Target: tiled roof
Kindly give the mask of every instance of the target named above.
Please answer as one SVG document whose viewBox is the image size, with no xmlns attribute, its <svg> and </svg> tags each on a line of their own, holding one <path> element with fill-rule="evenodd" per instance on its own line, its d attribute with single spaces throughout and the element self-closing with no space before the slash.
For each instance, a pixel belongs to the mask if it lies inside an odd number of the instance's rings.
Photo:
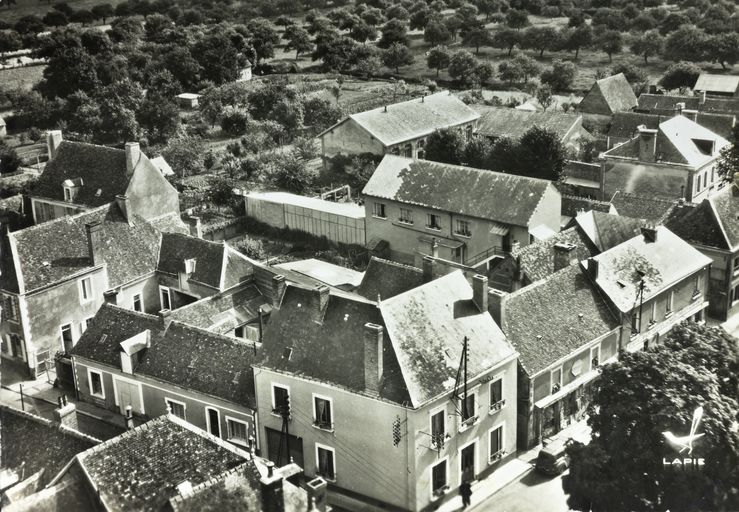
<svg viewBox="0 0 739 512">
<path fill-rule="evenodd" d="M 676 109 L 677 103 L 684 103 L 686 109 L 723 114 L 739 115 L 739 98 L 722 98 L 706 97 L 704 102 L 697 96 L 687 96 L 652 94 L 641 94 L 638 99 L 638 110 L 656 114 L 669 115 L 673 115 Z"/>
<path fill-rule="evenodd" d="M 102 255 L 107 267 L 110 288 L 116 287 L 155 270 L 161 234 L 150 224 L 137 216 L 132 216 L 130 224 L 122 214 L 115 202 L 72 216 L 63 217 L 9 234 L 16 240 L 17 255 L 26 292 L 57 282 L 92 267 L 90 259 L 85 223 L 102 222 L 103 238 Z"/>
<path fill-rule="evenodd" d="M 378 296 L 384 300 L 414 288 L 423 284 L 423 273 L 421 269 L 379 258 L 372 257 L 359 286 L 354 292 L 370 300 L 377 300 Z"/>
<path fill-rule="evenodd" d="M 364 195 L 433 208 L 439 210 L 520 226 L 526 226 L 549 188 L 553 186 L 549 181 L 423 160 L 417 160 L 386 154 L 363 190 Z"/>
<path fill-rule="evenodd" d="M 627 111 L 633 109 L 637 104 L 637 99 L 628 81 L 622 72 L 618 74 L 596 81 L 588 95 L 589 95 L 595 90 L 599 90 L 603 97 L 611 112 Z M 587 96 L 583 101 L 587 100 Z"/>
<path fill-rule="evenodd" d="M 575 219 L 579 229 L 588 239 L 592 245 L 596 247 L 599 252 L 605 251 L 622 243 L 632 238 L 640 233 L 640 229 L 644 224 L 644 220 L 594 211 L 590 211 L 577 216 Z"/>
<path fill-rule="evenodd" d="M 68 179 L 82 179 L 83 183 L 73 203 L 95 207 L 114 201 L 116 196 L 125 193 L 129 180 L 126 174 L 126 159 L 124 150 L 80 142 L 62 141 L 54 158 L 49 161 L 44 171 L 32 189 L 30 195 L 64 201 L 63 182 Z"/>
<path fill-rule="evenodd" d="M 722 227 L 725 238 L 729 246 L 734 250 L 739 246 L 739 189 L 739 184 L 735 183 L 727 186 L 720 192 L 708 199 L 713 207 L 714 212 Z"/>
<path fill-rule="evenodd" d="M 650 129 L 657 129 L 659 124 L 672 117 L 678 112 L 665 114 L 656 114 L 640 112 L 618 112 L 613 115 L 610 128 L 608 132 L 608 136 L 622 139 L 625 138 L 629 139 L 638 135 L 637 126 L 643 125 Z M 731 137 L 732 130 L 735 123 L 735 116 L 732 114 L 721 114 L 702 112 L 698 112 L 695 116 L 695 122 L 699 125 L 722 137 L 727 138 Z M 692 114 L 685 112 L 685 116 L 692 119 Z"/>
<path fill-rule="evenodd" d="M 481 105 L 472 105 L 473 109 L 477 111 L 481 116 L 477 124 L 477 133 L 485 136 L 498 138 L 500 137 L 519 138 L 527 132 L 531 127 L 540 127 L 555 133 L 561 140 L 565 138 L 583 116 L 552 111 L 548 112 L 534 112 L 502 107 L 492 107 Z"/>
<path fill-rule="evenodd" d="M 675 208 L 665 223 L 667 227 L 679 236 L 689 242 L 705 246 L 734 251 L 739 250 L 739 193 L 735 194 L 736 185 L 729 185 L 696 206 L 687 204 L 681 208 Z"/>
<path fill-rule="evenodd" d="M 519 249 L 514 255 L 518 259 L 520 272 L 532 282 L 544 279 L 560 269 L 557 261 L 559 248 L 555 245 L 569 245 L 573 246 L 567 257 L 574 263 L 592 256 L 596 252 L 589 244 L 587 239 L 578 228 L 574 227 L 560 232 L 548 239 L 530 244 Z"/>
<path fill-rule="evenodd" d="M 481 312 L 472 301 L 472 289 L 461 271 L 457 270 L 421 286 L 381 302 L 380 310 L 411 399 L 411 405 L 417 407 L 454 387 L 463 347 L 463 339 L 467 337 L 469 353 L 467 364 L 470 378 L 489 370 L 516 353 L 488 312 Z"/>
<path fill-rule="evenodd" d="M 645 220 L 656 223 L 661 223 L 678 202 L 672 199 L 667 199 L 651 196 L 632 194 L 622 192 L 618 192 L 611 198 L 611 202 L 615 207 L 618 213 L 623 216 Z"/>
<path fill-rule="evenodd" d="M 645 283 L 643 297 L 645 301 L 668 287 L 711 263 L 711 259 L 699 252 L 667 228 L 661 226 L 657 228 L 657 241 L 650 241 L 641 234 L 592 258 L 597 261 L 598 271 L 597 284 L 622 313 L 630 311 L 637 305 L 642 274 Z"/>
<path fill-rule="evenodd" d="M 157 266 L 157 270 L 175 275 L 185 272 L 185 259 L 196 259 L 195 269 L 188 279 L 221 290 L 239 283 L 245 276 L 249 275 L 254 271 L 247 257 L 242 255 L 222 242 L 214 242 L 178 233 L 163 233 L 161 247 Z"/>
<path fill-rule="evenodd" d="M 479 118 L 478 114 L 458 98 L 447 91 L 443 91 L 438 93 L 398 103 L 351 115 L 348 119 L 351 119 L 386 146 L 395 144 L 427 135 L 436 130 L 471 122 Z M 335 125 L 325 131 L 330 131 L 339 125 Z"/>
<path fill-rule="evenodd" d="M 577 264 L 553 274 L 548 278 L 533 284 L 509 295 L 505 303 L 503 329 L 511 343 L 519 353 L 519 361 L 529 376 L 533 376 L 568 355 L 578 351 L 592 341 L 618 327 L 618 323 L 609 310 L 607 305 Z"/>
<path fill-rule="evenodd" d="M 739 88 L 739 76 L 735 75 L 723 75 L 707 73 L 700 73 L 693 90 L 699 91 L 703 91 L 735 94 Z"/>
<path fill-rule="evenodd" d="M 573 218 L 581 212 L 596 211 L 606 213 L 616 213 L 614 206 L 609 202 L 592 199 L 584 197 L 567 195 L 562 195 L 562 203 L 561 214 Z"/>
<path fill-rule="evenodd" d="M 315 279 L 324 283 L 330 286 L 342 289 L 352 289 L 357 287 L 362 279 L 363 273 L 358 271 L 313 258 L 308 259 L 288 262 L 274 265 L 276 269 L 288 269 Z"/>
<path fill-rule="evenodd" d="M 637 195 L 647 198 L 664 201 L 672 201 L 685 196 L 687 184 L 687 171 L 679 168 L 670 168 L 663 165 L 646 163 L 637 161 L 621 161 L 614 159 L 606 161 L 605 184 L 605 191 L 606 197 L 610 197 L 619 214 L 634 217 L 628 210 L 622 210 L 615 198 L 623 193 L 629 195 Z"/>
<path fill-rule="evenodd" d="M 143 425 L 80 454 L 79 461 L 93 486 L 98 489 L 100 498 L 110 510 L 161 511 L 168 503 L 170 498 L 178 494 L 177 485 L 188 480 L 194 487 L 237 466 L 250 458 L 248 454 L 172 415 L 165 415 L 150 421 Z"/>
<path fill-rule="evenodd" d="M 77 454 L 99 443 L 100 441 L 52 421 L 2 405 L 0 405 L 0 458 L 3 468 L 15 469 L 25 462 L 24 473 L 26 478 L 45 468 L 42 483 L 46 484 Z"/>
</svg>

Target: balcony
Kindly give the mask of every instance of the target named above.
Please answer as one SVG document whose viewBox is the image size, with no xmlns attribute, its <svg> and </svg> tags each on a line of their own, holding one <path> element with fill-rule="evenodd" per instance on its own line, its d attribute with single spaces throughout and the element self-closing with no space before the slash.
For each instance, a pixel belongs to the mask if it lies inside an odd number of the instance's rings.
<svg viewBox="0 0 739 512">
<path fill-rule="evenodd" d="M 694 301 L 701 297 L 702 293 L 701 294 L 701 290 L 696 288 L 693 292 L 691 296 L 691 300 Z"/>
<path fill-rule="evenodd" d="M 460 428 L 459 430 L 461 431 L 465 430 L 469 428 L 476 423 L 480 416 L 476 415 L 475 415 L 461 421 Z"/>
<path fill-rule="evenodd" d="M 490 414 L 492 414 L 496 412 L 501 410 L 504 407 L 506 402 L 504 398 L 490 405 L 489 412 L 490 410 Z"/>
</svg>

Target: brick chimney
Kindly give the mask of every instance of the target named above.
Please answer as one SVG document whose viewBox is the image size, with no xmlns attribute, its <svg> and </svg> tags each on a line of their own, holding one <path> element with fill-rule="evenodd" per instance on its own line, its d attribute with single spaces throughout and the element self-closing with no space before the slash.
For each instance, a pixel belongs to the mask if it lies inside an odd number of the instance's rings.
<svg viewBox="0 0 739 512">
<path fill-rule="evenodd" d="M 488 311 L 488 278 L 483 275 L 477 274 L 472 277 L 473 301 L 480 311 L 484 312 Z"/>
<path fill-rule="evenodd" d="M 429 256 L 424 256 L 422 261 L 423 281 L 425 283 L 432 281 L 434 278 L 434 268 L 436 264 L 435 259 Z"/>
<path fill-rule="evenodd" d="M 684 102 L 680 102 L 676 103 L 674 108 L 676 115 L 681 115 L 685 109 L 686 105 Z"/>
<path fill-rule="evenodd" d="M 166 330 L 169 326 L 173 320 L 171 316 L 173 312 L 169 309 L 163 309 L 158 312 L 158 315 L 162 329 Z"/>
<path fill-rule="evenodd" d="M 599 264 L 597 260 L 591 257 L 587 259 L 587 272 L 592 281 L 594 281 L 598 278 L 599 270 Z"/>
<path fill-rule="evenodd" d="M 371 323 L 365 323 L 363 337 L 364 345 L 364 364 L 365 386 L 366 390 L 375 394 L 379 393 L 380 385 L 383 373 L 383 360 L 382 356 L 383 348 L 383 327 L 379 325 Z"/>
<path fill-rule="evenodd" d="M 133 416 L 132 406 L 128 405 L 125 409 L 125 417 L 124 415 L 126 430 L 133 430 L 135 427 Z"/>
<path fill-rule="evenodd" d="M 131 176 L 136 166 L 139 162 L 141 158 L 141 153 L 140 146 L 138 142 L 127 142 L 125 145 L 126 169 L 127 177 Z"/>
<path fill-rule="evenodd" d="M 553 264 L 555 272 L 571 265 L 577 260 L 576 255 L 574 250 L 576 246 L 570 243 L 556 243 L 553 248 L 554 252 Z"/>
<path fill-rule="evenodd" d="M 272 297 L 273 307 L 277 309 L 280 307 L 282 298 L 284 294 L 286 286 L 285 276 L 281 275 L 274 275 L 272 278 Z"/>
<path fill-rule="evenodd" d="M 130 220 L 129 216 L 132 212 L 131 213 L 130 199 L 125 195 L 117 195 L 115 199 L 117 205 L 121 211 L 123 215 L 127 220 L 130 225 Z"/>
<path fill-rule="evenodd" d="M 491 315 L 500 328 L 502 328 L 506 320 L 505 310 L 506 306 L 506 302 L 509 295 L 507 292 L 491 288 L 488 294 L 488 308 Z"/>
<path fill-rule="evenodd" d="M 327 483 L 322 477 L 317 477 L 305 484 L 309 499 L 309 510 L 314 510 L 320 512 L 326 512 L 327 506 Z"/>
<path fill-rule="evenodd" d="M 78 424 L 76 408 L 75 404 L 68 402 L 66 395 L 61 395 L 57 397 L 58 407 L 53 412 L 55 420 L 61 424 L 78 431 Z"/>
<path fill-rule="evenodd" d="M 268 474 L 260 479 L 262 506 L 263 512 L 284 512 L 285 508 L 282 477 L 274 468 L 274 462 L 268 461 L 266 462 Z"/>
<path fill-rule="evenodd" d="M 647 162 L 654 162 L 656 157 L 656 153 L 657 129 L 649 129 L 644 125 L 637 126 L 638 134 L 639 152 L 639 160 Z"/>
<path fill-rule="evenodd" d="M 697 123 L 697 121 L 698 111 L 696 110 L 683 109 L 682 114 L 685 117 L 696 123 Z"/>
<path fill-rule="evenodd" d="M 47 131 L 46 136 L 48 157 L 51 161 L 56 155 L 59 147 L 63 139 L 62 130 L 52 130 L 51 131 Z"/>
<path fill-rule="evenodd" d="M 106 291 L 103 293 L 104 298 L 104 302 L 108 304 L 117 305 L 117 297 L 119 292 L 115 289 L 111 289 Z"/>
<path fill-rule="evenodd" d="M 328 304 L 330 293 L 329 287 L 325 285 L 318 285 L 312 292 L 311 303 L 312 301 L 312 313 L 314 321 L 318 322 L 322 322 L 325 310 Z"/>
<path fill-rule="evenodd" d="M 88 253 L 91 265 L 95 266 L 104 263 L 102 252 L 104 241 L 104 236 L 102 223 L 99 221 L 84 224 L 87 238 Z"/>
<path fill-rule="evenodd" d="M 646 225 L 641 228 L 641 232 L 646 242 L 657 242 L 658 232 L 657 227 L 654 225 Z"/>
<path fill-rule="evenodd" d="M 186 221 L 188 225 L 191 236 L 199 238 L 203 238 L 203 234 L 202 223 L 201 218 L 197 216 L 189 216 Z"/>
</svg>

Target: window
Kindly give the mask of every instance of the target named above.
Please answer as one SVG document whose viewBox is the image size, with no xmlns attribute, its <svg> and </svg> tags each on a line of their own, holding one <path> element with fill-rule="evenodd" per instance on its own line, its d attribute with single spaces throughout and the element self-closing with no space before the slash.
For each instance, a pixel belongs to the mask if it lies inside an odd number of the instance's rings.
<svg viewBox="0 0 739 512">
<path fill-rule="evenodd" d="M 215 436 L 220 438 L 220 423 L 219 412 L 217 409 L 206 407 L 206 417 L 208 432 Z"/>
<path fill-rule="evenodd" d="M 557 393 L 561 389 L 562 383 L 562 367 L 552 370 L 551 374 L 552 390 L 552 394 Z"/>
<path fill-rule="evenodd" d="M 81 328 L 80 332 L 83 332 L 87 330 L 87 329 L 91 324 L 94 317 L 89 317 L 85 319 L 79 324 Z"/>
<path fill-rule="evenodd" d="M 504 452 L 504 448 L 503 425 L 498 425 L 489 431 L 489 457 L 491 462 L 500 459 Z"/>
<path fill-rule="evenodd" d="M 91 278 L 87 277 L 79 281 L 80 285 L 80 302 L 89 302 L 92 298 Z"/>
<path fill-rule="evenodd" d="M 441 410 L 431 415 L 431 439 L 433 447 L 442 449 L 444 445 L 446 430 L 445 425 L 445 410 Z"/>
<path fill-rule="evenodd" d="M 462 236 L 469 237 L 471 236 L 470 223 L 464 220 L 456 220 L 456 226 L 455 233 Z"/>
<path fill-rule="evenodd" d="M 165 398 L 165 402 L 168 409 L 170 413 L 184 420 L 187 418 L 185 412 L 186 408 L 186 404 L 169 398 Z"/>
<path fill-rule="evenodd" d="M 102 373 L 89 369 L 88 370 L 88 382 L 90 393 L 93 396 L 104 399 L 105 395 L 103 386 Z"/>
<path fill-rule="evenodd" d="M 490 383 L 490 411 L 495 411 L 501 409 L 504 404 L 503 393 L 503 383 L 502 378 L 498 378 Z"/>
<path fill-rule="evenodd" d="M 138 312 L 142 312 L 143 310 L 143 306 L 141 294 L 137 294 L 133 295 L 133 310 Z"/>
<path fill-rule="evenodd" d="M 314 395 L 313 399 L 314 401 L 314 424 L 321 429 L 331 430 L 333 429 L 332 406 L 332 402 L 330 399 Z"/>
<path fill-rule="evenodd" d="M 631 315 L 631 327 L 632 335 L 636 334 L 640 332 L 641 318 L 641 314 L 639 309 L 635 309 Z"/>
<path fill-rule="evenodd" d="M 666 316 L 670 315 L 673 311 L 674 291 L 670 291 L 668 295 L 667 300 L 665 306 L 665 312 Z"/>
<path fill-rule="evenodd" d="M 385 204 L 376 202 L 374 203 L 373 204 L 373 215 L 376 217 L 382 218 L 386 218 Z"/>
<path fill-rule="evenodd" d="M 466 399 L 462 399 L 461 404 L 461 418 L 464 425 L 468 425 L 473 423 L 476 419 L 476 398 L 475 393 L 469 393 Z"/>
<path fill-rule="evenodd" d="M 595 346 L 597 347 L 592 347 L 590 351 L 591 365 L 591 370 L 595 369 L 596 368 L 600 365 L 600 346 Z"/>
<path fill-rule="evenodd" d="M 259 329 L 258 325 L 250 325 L 246 324 L 241 326 L 236 327 L 234 331 L 234 336 L 238 338 L 251 340 L 254 341 L 259 341 Z"/>
<path fill-rule="evenodd" d="M 18 316 L 18 303 L 16 298 L 12 296 L 6 296 L 2 302 L 2 315 L 0 318 L 2 320 L 8 320 L 12 321 L 17 322 Z"/>
<path fill-rule="evenodd" d="M 703 275 L 699 273 L 699 274 L 696 275 L 695 285 L 695 289 L 693 294 L 693 298 L 696 298 L 701 295 L 703 288 Z"/>
<path fill-rule="evenodd" d="M 696 190 L 699 191 L 701 188 L 701 180 L 702 176 L 700 175 L 698 175 L 697 184 Z"/>
<path fill-rule="evenodd" d="M 336 476 L 335 465 L 335 453 L 333 449 L 322 445 L 316 444 L 317 474 L 328 480 L 335 480 Z"/>
<path fill-rule="evenodd" d="M 460 450 L 460 481 L 471 480 L 475 478 L 476 468 L 476 441 L 473 442 Z"/>
<path fill-rule="evenodd" d="M 73 347 L 73 337 L 72 324 L 65 324 L 61 326 L 61 336 L 62 346 L 65 353 L 69 353 Z"/>
<path fill-rule="evenodd" d="M 287 413 L 289 414 L 290 407 L 289 400 L 289 389 L 285 387 L 277 385 L 273 385 L 273 413 L 278 414 L 282 414 L 285 412 L 285 408 L 287 408 Z"/>
<path fill-rule="evenodd" d="M 651 307 L 650 320 L 650 326 L 655 323 L 656 323 L 657 313 L 657 302 L 655 299 L 652 303 Z"/>
<path fill-rule="evenodd" d="M 236 444 L 248 445 L 249 440 L 248 437 L 248 426 L 245 422 L 228 417 L 226 418 L 228 441 L 232 442 Z"/>
<path fill-rule="evenodd" d="M 170 293 L 170 289 L 167 287 L 160 286 L 160 304 L 162 310 L 168 310 L 172 309 L 172 306 Z"/>
<path fill-rule="evenodd" d="M 412 210 L 404 208 L 400 208 L 400 211 L 399 222 L 407 224 L 413 224 L 413 215 Z"/>
<path fill-rule="evenodd" d="M 431 474 L 432 492 L 436 495 L 442 494 L 447 488 L 447 460 L 445 459 L 431 468 Z"/>
<path fill-rule="evenodd" d="M 426 227 L 430 229 L 439 230 L 441 230 L 441 221 L 440 216 L 433 214 L 427 214 L 427 222 Z"/>
</svg>

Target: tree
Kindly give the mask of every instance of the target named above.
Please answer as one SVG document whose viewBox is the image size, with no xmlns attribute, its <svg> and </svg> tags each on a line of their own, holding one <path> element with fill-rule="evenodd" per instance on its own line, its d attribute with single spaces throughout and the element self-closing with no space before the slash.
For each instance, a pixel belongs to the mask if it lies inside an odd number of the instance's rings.
<svg viewBox="0 0 739 512">
<path fill-rule="evenodd" d="M 719 160 L 716 168 L 719 175 L 724 181 L 728 182 L 735 181 L 737 173 L 739 173 L 739 123 L 733 127 L 731 145 L 724 147 L 721 151 Z"/>
<path fill-rule="evenodd" d="M 466 142 L 463 134 L 454 128 L 437 130 L 427 137 L 425 159 L 444 163 L 455 164 L 460 164 L 463 150 Z"/>
<path fill-rule="evenodd" d="M 456 41 L 457 33 L 463 25 L 464 21 L 460 15 L 455 13 L 453 15 L 443 19 L 443 22 L 447 29 L 453 41 Z"/>
<path fill-rule="evenodd" d="M 620 53 L 623 45 L 623 38 L 620 31 L 613 30 L 606 30 L 598 37 L 596 45 L 609 56 L 609 62 L 612 62 L 612 55 L 615 53 Z"/>
<path fill-rule="evenodd" d="M 491 38 L 490 33 L 484 26 L 478 26 L 464 32 L 462 36 L 463 45 L 475 47 L 476 51 L 475 53 L 479 54 L 480 46 L 488 44 Z"/>
<path fill-rule="evenodd" d="M 425 2 L 421 2 L 419 8 L 415 9 L 415 7 L 411 12 L 409 20 L 409 25 L 411 30 L 417 30 L 424 29 L 429 21 L 432 11 L 430 10 Z"/>
<path fill-rule="evenodd" d="M 21 49 L 22 45 L 21 39 L 19 35 L 16 31 L 10 30 L 8 31 L 0 31 L 0 58 L 4 58 L 5 53 L 15 51 Z"/>
<path fill-rule="evenodd" d="M 736 483 L 739 479 L 738 451 L 739 439 L 735 426 L 739 408 L 737 404 L 737 340 L 715 328 L 685 322 L 673 328 L 662 346 L 632 353 L 622 351 L 617 362 L 603 366 L 595 386 L 588 422 L 592 430 L 592 441 L 586 446 L 576 442 L 566 449 L 570 459 L 570 473 L 563 478 L 563 488 L 569 496 L 568 504 L 571 509 L 599 512 L 610 510 L 670 510 L 676 512 L 699 510 L 738 510 L 739 504 Z M 666 465 L 662 461 L 685 457 L 666 441 L 663 432 L 688 432 L 696 407 L 704 408 L 699 430 L 703 435 L 694 445 L 690 456 L 704 458 L 705 464 L 695 471 Z"/>
<path fill-rule="evenodd" d="M 111 28 L 109 32 L 109 36 L 113 41 L 125 44 L 133 44 L 137 42 L 143 33 L 143 29 L 139 21 L 126 17 L 118 18 L 111 23 Z M 127 4 L 118 4 L 122 6 Z"/>
<path fill-rule="evenodd" d="M 105 24 L 107 19 L 114 15 L 114 9 L 111 4 L 107 3 L 103 4 L 97 4 L 91 8 L 91 13 L 98 19 L 102 20 L 103 24 Z"/>
<path fill-rule="evenodd" d="M 428 52 L 427 61 L 427 66 L 431 69 L 436 69 L 436 75 L 438 78 L 440 70 L 448 67 L 450 63 L 450 55 L 448 49 L 443 46 L 436 46 Z"/>
<path fill-rule="evenodd" d="M 394 43 L 398 43 L 408 46 L 408 39 L 406 33 L 406 26 L 404 22 L 396 19 L 389 20 L 384 26 L 383 25 L 381 38 L 377 44 L 380 48 L 387 49 Z"/>
<path fill-rule="evenodd" d="M 490 164 L 492 149 L 492 144 L 488 138 L 480 135 L 474 135 L 466 144 L 462 152 L 461 159 L 464 164 L 468 166 L 480 169 L 487 169 Z"/>
<path fill-rule="evenodd" d="M 251 35 L 250 42 L 251 46 L 255 49 L 257 58 L 257 65 L 263 58 L 270 58 L 274 56 L 274 46 L 279 43 L 280 38 L 276 30 L 268 20 L 259 18 L 248 21 L 247 27 Z"/>
<path fill-rule="evenodd" d="M 680 61 L 671 65 L 660 79 L 658 84 L 668 90 L 677 89 L 684 87 L 693 88 L 698 78 L 702 71 L 700 67 L 691 62 Z"/>
<path fill-rule="evenodd" d="M 22 163 L 15 149 L 8 146 L 0 139 L 0 174 L 7 174 L 15 172 L 19 168 Z"/>
<path fill-rule="evenodd" d="M 575 59 L 577 60 L 581 49 L 590 47 L 593 43 L 593 32 L 590 26 L 586 24 L 577 27 L 566 35 L 563 41 L 563 44 L 565 48 L 571 51 L 575 50 Z"/>
<path fill-rule="evenodd" d="M 476 77 L 475 73 L 478 63 L 477 59 L 469 52 L 465 50 L 461 50 L 454 53 L 451 58 L 448 68 L 448 72 L 451 78 L 461 86 L 467 86 L 472 85 Z"/>
<path fill-rule="evenodd" d="M 551 86 L 545 84 L 541 84 L 537 89 L 535 95 L 536 99 L 542 107 L 544 111 L 545 111 L 557 101 L 555 100 Z"/>
<path fill-rule="evenodd" d="M 503 2 L 500 0 L 476 0 L 475 3 L 480 13 L 484 14 L 486 23 L 490 19 L 490 15 L 499 12 L 503 6 Z"/>
<path fill-rule="evenodd" d="M 300 54 L 309 52 L 314 48 L 309 33 L 301 27 L 293 26 L 289 30 L 285 30 L 287 36 L 289 31 L 289 34 L 288 41 L 285 47 L 286 50 L 294 50 L 296 53 L 296 60 L 298 59 Z"/>
<path fill-rule="evenodd" d="M 481 87 L 489 82 L 495 74 L 495 70 L 493 66 L 490 62 L 480 62 L 475 69 L 475 78 L 477 82 Z"/>
<path fill-rule="evenodd" d="M 145 129 L 149 141 L 153 143 L 164 143 L 176 133 L 180 124 L 179 111 L 176 105 L 172 99 L 155 94 L 148 95 L 137 113 L 137 119 L 141 127 Z"/>
<path fill-rule="evenodd" d="M 520 41 L 520 32 L 516 30 L 503 28 L 494 33 L 492 37 L 491 43 L 494 47 L 508 50 L 508 57 L 512 54 L 513 49 Z"/>
<path fill-rule="evenodd" d="M 651 16 L 646 14 L 642 14 L 633 20 L 630 27 L 631 31 L 643 32 L 655 29 L 658 25 L 658 22 Z"/>
<path fill-rule="evenodd" d="M 361 43 L 364 43 L 368 40 L 373 40 L 377 37 L 377 32 L 376 28 L 372 26 L 361 20 L 350 29 L 349 36 L 353 39 Z"/>
<path fill-rule="evenodd" d="M 630 49 L 636 55 L 643 56 L 645 64 L 648 63 L 648 58 L 651 56 L 660 54 L 664 44 L 664 40 L 656 30 L 650 30 L 633 39 Z"/>
<path fill-rule="evenodd" d="M 385 16 L 388 20 L 395 19 L 403 21 L 407 21 L 410 17 L 409 13 L 402 5 L 396 4 L 391 6 L 385 10 Z"/>
<path fill-rule="evenodd" d="M 723 69 L 727 69 L 727 65 L 731 66 L 739 60 L 739 35 L 735 32 L 725 32 L 708 37 L 706 43 L 706 54 L 711 57 L 713 61 L 717 62 L 721 65 Z"/>
<path fill-rule="evenodd" d="M 352 59 L 354 55 L 354 49 L 359 46 L 357 42 L 348 37 L 331 35 L 327 37 L 318 37 L 316 40 L 316 47 L 312 55 L 312 60 L 322 60 L 324 69 L 328 71 L 336 71 L 341 72 L 349 70 L 352 64 Z"/>
<path fill-rule="evenodd" d="M 272 173 L 271 179 L 275 186 L 295 194 L 303 194 L 312 183 L 314 179 L 314 175 L 307 166 L 305 161 L 292 154 L 289 154 L 280 159 Z"/>
<path fill-rule="evenodd" d="M 513 172 L 517 169 L 517 150 L 518 146 L 516 142 L 510 138 L 505 136 L 497 139 L 492 146 L 490 155 L 488 168 L 495 171 L 508 173 Z"/>
<path fill-rule="evenodd" d="M 341 108 L 328 99 L 318 96 L 310 96 L 304 100 L 304 124 L 313 128 L 315 132 L 320 132 L 336 123 L 342 117 L 343 113 Z"/>
<path fill-rule="evenodd" d="M 69 20 L 66 14 L 57 10 L 53 10 L 46 13 L 42 20 L 44 24 L 51 27 L 55 27 L 64 26 L 68 24 Z"/>
<path fill-rule="evenodd" d="M 522 53 L 518 53 L 513 59 L 500 63 L 499 68 L 500 78 L 510 84 L 517 82 L 527 83 L 529 79 L 539 74 L 541 69 L 538 63 L 533 59 Z"/>
<path fill-rule="evenodd" d="M 577 67 L 571 62 L 559 60 L 555 60 L 552 64 L 552 68 L 543 72 L 540 78 L 542 83 L 550 86 L 555 91 L 565 91 L 572 85 L 577 75 Z"/>
<path fill-rule="evenodd" d="M 539 51 L 539 57 L 542 58 L 545 50 L 557 50 L 560 44 L 560 35 L 558 31 L 551 27 L 531 27 L 526 30 L 521 40 L 526 42 L 526 46 Z"/>
<path fill-rule="evenodd" d="M 70 47 L 68 48 L 61 48 L 50 57 L 47 65 L 43 72 L 44 79 L 37 86 L 39 91 L 48 98 L 60 97 L 64 98 L 76 91 L 92 91 L 98 87 L 99 81 L 96 70 L 97 63 L 93 57 L 81 47 Z"/>
<path fill-rule="evenodd" d="M 95 16 L 88 10 L 85 9 L 75 10 L 69 19 L 73 22 L 82 24 L 84 26 L 91 23 L 95 20 Z"/>
<path fill-rule="evenodd" d="M 402 66 L 411 65 L 414 61 L 413 55 L 406 45 L 398 43 L 394 43 L 383 52 L 383 62 L 388 68 L 395 69 L 395 73 L 399 73 L 399 67 Z"/>
<path fill-rule="evenodd" d="M 664 52 L 663 56 L 667 59 L 675 61 L 685 60 L 683 61 L 697 62 L 704 61 L 707 38 L 705 33 L 701 30 L 693 26 L 685 25 L 670 34 L 665 43 Z"/>
<path fill-rule="evenodd" d="M 192 47 L 192 56 L 199 63 L 201 70 L 201 77 L 211 81 L 216 84 L 219 84 L 236 80 L 242 63 L 242 58 L 237 50 L 233 45 L 229 37 L 224 32 L 210 34 L 199 41 Z M 177 75 L 173 70 L 173 74 Z"/>
<path fill-rule="evenodd" d="M 41 32 L 45 29 L 43 21 L 38 16 L 32 15 L 27 15 L 22 17 L 15 23 L 13 27 L 18 33 L 22 35 L 31 33 L 35 34 Z"/>
<path fill-rule="evenodd" d="M 517 167 L 517 174 L 554 181 L 558 181 L 562 174 L 567 156 L 566 149 L 555 132 L 536 126 L 529 129 L 520 139 L 516 153 Z"/>
<path fill-rule="evenodd" d="M 424 30 L 424 40 L 432 46 L 439 46 L 448 43 L 451 39 L 451 34 L 445 24 L 440 20 L 435 19 L 430 21 L 429 21 Z"/>
<path fill-rule="evenodd" d="M 206 150 L 205 145 L 202 139 L 184 135 L 171 139 L 162 151 L 162 154 L 177 175 L 181 178 L 201 173 L 203 170 L 203 161 Z"/>
<path fill-rule="evenodd" d="M 508 27 L 515 29 L 519 29 L 529 25 L 528 15 L 526 11 L 522 10 L 514 9 L 509 9 L 506 14 L 506 23 Z"/>
<path fill-rule="evenodd" d="M 679 29 L 681 27 L 685 25 L 689 25 L 691 22 L 684 14 L 678 13 L 671 13 L 661 22 L 659 32 L 664 36 Z"/>
</svg>

